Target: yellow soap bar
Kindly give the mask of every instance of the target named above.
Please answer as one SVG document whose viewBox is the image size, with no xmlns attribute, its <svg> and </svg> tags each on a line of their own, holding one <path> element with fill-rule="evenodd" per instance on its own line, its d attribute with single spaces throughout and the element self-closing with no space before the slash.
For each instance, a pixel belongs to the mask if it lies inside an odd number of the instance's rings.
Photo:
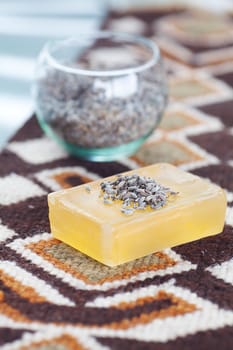
<svg viewBox="0 0 233 350">
<path fill-rule="evenodd" d="M 160 184 L 178 193 L 169 197 L 166 205 L 159 209 L 146 208 L 145 210 L 135 210 L 132 215 L 127 215 L 121 211 L 122 201 L 118 200 L 110 204 L 105 204 L 101 195 L 102 191 L 100 185 L 103 180 L 98 180 L 86 185 L 82 185 L 52 193 L 48 196 L 50 224 L 53 236 L 102 263 L 109 266 L 115 266 L 160 250 L 216 234 L 222 231 L 224 223 L 226 207 L 226 197 L 224 191 L 216 185 L 199 177 L 183 171 L 169 164 L 162 163 L 138 169 L 123 174 L 126 175 L 137 174 L 141 176 L 150 177 Z M 111 176 L 103 181 L 113 181 L 117 176 Z"/>
</svg>

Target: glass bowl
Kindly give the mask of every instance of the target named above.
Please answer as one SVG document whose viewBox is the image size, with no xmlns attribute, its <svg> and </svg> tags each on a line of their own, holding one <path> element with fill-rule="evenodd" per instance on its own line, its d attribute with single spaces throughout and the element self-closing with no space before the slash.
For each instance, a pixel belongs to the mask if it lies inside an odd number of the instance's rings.
<svg viewBox="0 0 233 350">
<path fill-rule="evenodd" d="M 155 43 L 148 39 L 134 35 L 106 32 L 98 32 L 94 34 L 81 34 L 76 38 L 71 38 L 46 44 L 39 55 L 33 92 L 38 120 L 43 130 L 71 153 L 79 157 L 96 161 L 110 161 L 133 154 L 153 131 L 159 122 L 167 101 L 167 84 L 159 50 Z"/>
</svg>

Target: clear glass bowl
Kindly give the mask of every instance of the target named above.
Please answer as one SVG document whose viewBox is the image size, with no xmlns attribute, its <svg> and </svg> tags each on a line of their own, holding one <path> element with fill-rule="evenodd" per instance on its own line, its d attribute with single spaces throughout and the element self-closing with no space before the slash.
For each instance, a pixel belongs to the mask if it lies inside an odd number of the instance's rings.
<svg viewBox="0 0 233 350">
<path fill-rule="evenodd" d="M 96 161 L 110 161 L 133 154 L 157 126 L 166 104 L 167 96 L 167 85 L 159 50 L 155 43 L 145 38 L 132 35 L 107 32 L 99 32 L 94 34 L 83 34 L 76 38 L 71 38 L 46 44 L 39 56 L 33 92 L 38 120 L 43 130 L 71 153 L 79 157 Z"/>
</svg>

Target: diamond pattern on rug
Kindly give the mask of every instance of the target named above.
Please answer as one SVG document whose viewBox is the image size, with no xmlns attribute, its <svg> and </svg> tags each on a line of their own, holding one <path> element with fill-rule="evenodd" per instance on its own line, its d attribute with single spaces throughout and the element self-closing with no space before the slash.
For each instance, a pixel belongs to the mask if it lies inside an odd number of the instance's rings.
<svg viewBox="0 0 233 350">
<path fill-rule="evenodd" d="M 213 131 L 217 131 L 221 130 L 225 127 L 219 119 L 202 112 L 195 108 L 188 107 L 178 103 L 171 103 L 167 108 L 163 116 L 160 124 L 159 129 L 154 132 L 154 135 L 158 134 L 158 131 L 168 134 L 174 134 L 179 140 L 181 135 L 186 138 L 187 135 L 193 135 Z"/>
<path fill-rule="evenodd" d="M 201 82 L 196 79 L 194 79 L 186 78 L 188 79 L 183 79 L 179 80 L 175 79 L 170 81 L 170 94 L 171 98 L 172 98 L 179 101 L 179 100 L 183 100 L 190 99 L 190 97 L 194 97 L 199 96 L 197 97 L 210 94 L 217 91 Z"/>
<path fill-rule="evenodd" d="M 195 11 L 187 13 L 181 14 L 166 17 L 156 23 L 156 26 L 160 32 L 173 38 L 188 46 L 194 47 L 198 46 L 199 50 L 206 50 L 209 46 L 209 48 L 230 43 L 233 43 L 232 34 L 233 36 L 233 26 L 230 20 L 231 19 L 227 19 L 223 16 L 217 16 L 213 14 L 207 13 L 203 11 Z"/>
<path fill-rule="evenodd" d="M 154 254 L 123 265 L 115 268 L 111 268 L 98 264 L 92 259 L 69 246 L 56 240 L 52 240 L 48 241 L 41 241 L 35 244 L 31 244 L 27 247 L 31 250 L 42 256 L 47 260 L 51 262 L 56 266 L 84 281 L 91 284 L 101 284 L 105 282 L 110 282 L 118 279 L 129 278 L 146 270 L 149 271 L 153 271 L 167 268 L 176 265 L 176 262 L 163 253 L 156 253 Z M 95 274 L 92 273 L 94 269 Z"/>
<path fill-rule="evenodd" d="M 180 74 L 172 77 L 170 77 L 169 83 L 169 90 L 170 100 L 173 101 L 188 102 L 192 104 L 201 104 L 208 103 L 208 101 L 212 102 L 218 100 L 224 99 L 232 97 L 232 91 L 226 86 L 221 82 L 204 75 L 205 74 L 189 73 L 184 72 Z"/>
<path fill-rule="evenodd" d="M 158 275 L 164 276 L 172 272 L 185 271 L 196 267 L 187 261 L 183 260 L 170 249 L 147 256 L 128 263 L 123 264 L 113 268 L 104 265 L 99 263 L 71 247 L 53 238 L 50 234 L 44 233 L 44 234 L 24 239 L 17 239 L 8 244 L 9 247 L 33 263 L 39 262 L 43 269 L 55 275 L 59 278 L 64 278 L 68 280 L 70 276 L 71 285 L 75 285 L 82 289 L 98 289 L 103 290 L 126 284 L 129 281 L 143 280 Z"/>
<path fill-rule="evenodd" d="M 188 68 L 199 68 L 204 69 L 202 68 L 214 69 L 219 67 L 219 65 L 227 64 L 231 64 L 233 59 L 233 51 L 232 47 L 221 48 L 205 50 L 199 53 L 194 53 L 191 47 L 184 46 L 180 43 L 169 37 L 164 37 L 161 39 L 157 40 L 161 51 L 163 55 L 169 59 L 173 60 L 178 63 L 183 65 Z"/>
<path fill-rule="evenodd" d="M 55 191 L 79 185 L 83 183 L 87 183 L 98 179 L 99 175 L 88 171 L 83 167 L 79 166 L 73 167 L 60 167 L 49 170 L 44 170 L 34 175 L 35 178 L 44 185 L 48 187 L 50 190 Z"/>
<path fill-rule="evenodd" d="M 217 16 L 210 13 L 193 11 L 188 12 L 180 13 L 164 17 L 158 21 L 155 21 L 154 30 L 162 39 L 162 51 L 164 55 L 193 67 L 213 66 L 225 63 L 232 62 L 233 56 L 233 51 L 232 47 L 233 43 L 232 34 L 233 30 L 232 22 L 229 16 Z"/>
<path fill-rule="evenodd" d="M 191 113 L 187 113 L 189 112 L 182 110 L 177 109 L 175 110 L 170 109 L 172 110 L 167 110 L 163 116 L 163 117 L 160 124 L 159 123 L 159 128 L 163 130 L 164 131 L 169 131 L 180 130 L 189 127 L 191 127 L 202 124 L 197 119 L 193 117 Z"/>
<path fill-rule="evenodd" d="M 232 77 L 233 50 L 231 46 L 232 36 L 228 34 L 232 27 L 227 17 L 214 17 L 178 6 L 174 8 L 160 6 L 157 10 L 110 12 L 102 27 L 106 29 L 122 27 L 125 31 L 146 34 L 158 43 L 164 55 L 173 97 L 162 120 L 160 128 L 155 131 L 133 158 L 122 159 L 118 162 L 98 163 L 80 160 L 68 155 L 55 143 L 44 136 L 35 118 L 30 119 L 16 134 L 0 155 L 0 273 L 0 344 L 3 349 L 40 350 L 50 349 L 127 350 L 179 350 L 183 349 L 228 350 L 233 348 L 233 292 L 232 277 L 233 237 L 233 174 L 232 139 L 233 135 L 232 112 L 233 102 Z M 226 191 L 228 206 L 224 231 L 217 235 L 162 251 L 112 269 L 102 265 L 59 241 L 51 237 L 48 218 L 47 193 L 121 172 L 159 161 L 169 161 L 221 185 Z M 110 64 L 121 58 L 111 47 Z M 95 59 L 100 59 L 107 51 L 97 52 Z"/>
<path fill-rule="evenodd" d="M 217 305 L 196 295 L 195 293 L 191 292 L 187 289 L 172 285 L 166 285 L 166 292 L 164 293 L 162 285 L 159 289 L 161 291 L 158 295 L 165 297 L 167 309 L 169 308 L 167 303 L 174 303 L 178 306 L 180 302 L 181 306 L 177 310 L 179 315 L 175 316 L 166 315 L 166 311 L 162 311 L 165 313 L 164 317 L 156 317 L 148 323 L 146 318 L 147 312 L 144 316 L 146 321 L 139 324 L 134 325 L 132 321 L 125 324 L 120 323 L 120 325 L 124 327 L 124 332 L 121 328 L 119 333 L 117 332 L 119 323 L 113 324 L 112 328 L 110 324 L 109 330 L 100 328 L 98 336 L 120 335 L 122 338 L 129 339 L 136 339 L 139 341 L 159 341 L 164 342 L 168 340 L 172 340 L 180 336 L 188 335 L 185 325 L 187 322 L 193 324 L 192 331 L 190 328 L 190 334 L 210 329 L 218 329 L 220 325 L 224 326 L 233 323 L 233 312 L 219 308 Z M 212 319 L 208 324 L 205 322 L 205 318 L 209 311 L 212 315 Z M 173 327 L 174 317 L 175 317 L 178 327 Z M 154 297 L 156 300 L 156 293 Z M 112 311 L 114 309 L 111 305 Z M 136 329 L 138 332 L 135 333 Z"/>
<path fill-rule="evenodd" d="M 156 253 L 150 256 L 136 260 L 115 268 L 111 268 L 98 263 L 84 254 L 65 244 L 55 239 L 51 239 L 49 240 L 41 241 L 24 246 L 53 264 L 55 266 L 90 284 L 101 284 L 105 282 L 109 282 L 120 279 L 128 278 L 145 271 L 153 271 L 163 269 L 174 266 L 177 262 L 164 253 Z M 92 274 L 94 270 L 96 274 Z"/>
<path fill-rule="evenodd" d="M 130 327 L 134 327 L 141 324 L 151 323 L 150 322 L 156 319 L 163 319 L 169 317 L 173 317 L 181 315 L 185 315 L 187 313 L 191 313 L 197 310 L 197 308 L 194 304 L 187 302 L 171 293 L 168 293 L 162 290 L 161 290 L 152 296 L 140 297 L 133 301 L 129 302 L 121 302 L 117 304 L 111 305 L 112 309 L 121 310 L 127 310 L 127 319 L 124 319 L 120 322 L 116 322 L 106 326 L 115 329 L 127 329 Z"/>
<path fill-rule="evenodd" d="M 136 154 L 132 157 L 139 165 L 144 166 L 152 164 L 159 162 L 166 162 L 171 163 L 175 165 L 179 165 L 191 162 L 203 160 L 203 158 L 197 153 L 195 153 L 185 145 L 183 143 L 173 140 L 165 139 L 161 139 L 163 140 L 153 142 L 153 141 L 148 142 L 143 145 Z"/>
</svg>

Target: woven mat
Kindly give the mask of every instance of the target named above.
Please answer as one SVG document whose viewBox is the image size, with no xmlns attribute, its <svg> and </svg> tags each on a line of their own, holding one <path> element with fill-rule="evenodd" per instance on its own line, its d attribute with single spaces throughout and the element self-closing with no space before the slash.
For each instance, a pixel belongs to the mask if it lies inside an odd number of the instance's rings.
<svg viewBox="0 0 233 350">
<path fill-rule="evenodd" d="M 231 18 L 214 18 L 203 13 L 188 12 L 181 9 L 171 10 L 160 9 L 156 12 L 151 9 L 144 13 L 112 13 L 106 20 L 105 27 L 114 30 L 124 30 L 151 36 L 158 42 L 165 57 L 165 64 L 168 71 L 171 99 L 159 129 L 132 158 L 110 163 L 91 163 L 70 157 L 54 143 L 43 135 L 34 117 L 16 134 L 0 155 L 0 349 L 60 350 L 89 349 L 99 350 L 112 349 L 150 349 L 157 350 L 213 349 L 229 350 L 233 348 L 233 130 L 233 92 L 231 88 L 233 80 L 232 24 L 227 23 Z M 90 181 L 97 176 L 103 177 L 140 166 L 158 162 L 170 162 L 221 185 L 227 191 L 228 209 L 224 231 L 219 235 L 170 249 L 115 268 L 107 268 L 51 237 L 48 219 L 47 196 L 48 192 Z"/>
</svg>

